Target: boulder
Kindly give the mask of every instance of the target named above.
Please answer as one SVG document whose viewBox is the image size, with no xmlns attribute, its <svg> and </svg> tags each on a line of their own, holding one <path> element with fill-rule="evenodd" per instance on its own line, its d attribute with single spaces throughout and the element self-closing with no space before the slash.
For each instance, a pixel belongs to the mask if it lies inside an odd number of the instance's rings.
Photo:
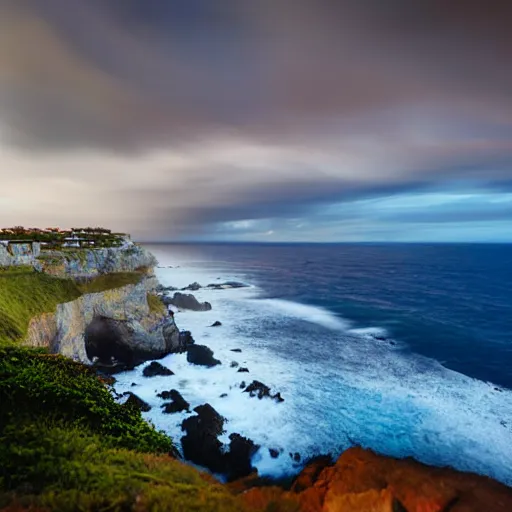
<svg viewBox="0 0 512 512">
<path fill-rule="evenodd" d="M 190 405 L 177 390 L 174 389 L 167 392 L 167 391 L 160 394 L 157 396 L 167 399 L 171 399 L 172 401 L 168 403 L 162 404 L 163 412 L 168 414 L 175 413 L 183 411 L 189 411 Z"/>
<path fill-rule="evenodd" d="M 271 458 L 275 459 L 279 457 L 280 453 L 279 450 L 271 448 L 269 448 L 269 453 L 271 457 Z"/>
<path fill-rule="evenodd" d="M 182 423 L 182 429 L 186 434 L 181 439 L 184 458 L 207 468 L 211 471 L 217 473 L 224 473 L 226 469 L 224 454 L 222 450 L 222 443 L 216 438 L 223 433 L 223 428 L 225 420 L 215 409 L 208 404 L 204 404 L 195 408 L 196 415 L 186 418 Z"/>
<path fill-rule="evenodd" d="M 125 405 L 127 405 L 133 407 L 142 411 L 143 412 L 147 412 L 151 410 L 151 406 L 149 404 L 133 393 L 129 392 L 125 392 L 122 396 L 128 396 L 127 400 L 125 401 Z"/>
<path fill-rule="evenodd" d="M 235 361 L 232 361 L 230 365 L 231 368 L 237 368 L 239 365 L 239 363 Z"/>
<path fill-rule="evenodd" d="M 194 409 L 196 415 L 185 419 L 182 423 L 182 429 L 187 434 L 181 438 L 184 457 L 197 464 L 207 467 L 211 472 L 224 474 L 231 481 L 248 475 L 254 471 L 250 460 L 259 448 L 253 441 L 235 433 L 230 435 L 230 444 L 226 449 L 218 439 L 223 432 L 225 419 L 207 403 Z"/>
<path fill-rule="evenodd" d="M 232 352 L 241 353 L 242 351 L 241 349 L 237 348 L 233 349 L 231 349 Z"/>
<path fill-rule="evenodd" d="M 220 321 L 216 321 L 209 327 L 215 327 L 222 326 L 222 323 Z"/>
<path fill-rule="evenodd" d="M 202 287 L 199 283 L 195 282 L 191 284 L 190 283 L 187 287 L 180 289 L 183 291 L 196 291 L 202 288 Z"/>
<path fill-rule="evenodd" d="M 259 381 L 255 380 L 243 391 L 249 393 L 251 397 L 256 397 L 259 399 L 266 397 L 276 400 L 278 402 L 283 402 L 284 400 L 279 392 L 275 395 L 271 395 L 269 387 Z"/>
<path fill-rule="evenodd" d="M 242 367 L 238 369 L 238 373 L 249 373 L 249 369 L 245 367 Z"/>
<path fill-rule="evenodd" d="M 227 477 L 229 481 L 238 480 L 236 479 L 242 478 L 256 471 L 256 470 L 251 463 L 252 456 L 258 451 L 259 447 L 251 440 L 236 433 L 234 433 L 229 436 L 230 441 L 229 450 L 226 454 Z"/>
<path fill-rule="evenodd" d="M 143 377 L 166 376 L 170 376 L 174 375 L 174 372 L 155 361 L 154 361 L 144 368 L 143 373 Z"/>
<path fill-rule="evenodd" d="M 167 353 L 182 353 L 186 351 L 188 346 L 194 343 L 194 341 L 191 335 L 190 331 L 184 331 L 180 332 L 173 320 L 169 320 L 163 327 L 163 334 L 166 346 Z"/>
<path fill-rule="evenodd" d="M 213 357 L 214 353 L 211 349 L 203 345 L 195 345 L 195 344 L 188 347 L 187 352 L 187 361 L 193 364 L 211 367 L 221 364 L 221 362 Z"/>
<path fill-rule="evenodd" d="M 208 311 L 212 309 L 211 303 L 206 302 L 200 303 L 193 294 L 185 294 L 178 292 L 176 292 L 171 299 L 167 299 L 168 305 L 172 305 L 176 307 L 181 310 L 204 311 Z"/>
</svg>

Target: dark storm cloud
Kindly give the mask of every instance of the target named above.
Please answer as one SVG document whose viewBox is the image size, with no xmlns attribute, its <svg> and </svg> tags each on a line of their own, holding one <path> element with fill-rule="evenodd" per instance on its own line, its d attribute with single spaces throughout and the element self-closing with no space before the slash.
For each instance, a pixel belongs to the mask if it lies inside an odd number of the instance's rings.
<svg viewBox="0 0 512 512">
<path fill-rule="evenodd" d="M 66 183 L 100 184 L 107 197 L 116 198 L 118 210 L 129 212 L 135 196 L 148 226 L 159 226 L 152 237 L 167 231 L 170 217 L 187 228 L 250 218 L 286 217 L 313 210 L 316 205 L 414 191 L 435 186 L 509 186 L 512 181 L 512 6 L 511 2 L 375 0 L 0 0 L 0 143 L 36 162 L 45 153 L 45 167 L 25 164 L 16 172 L 27 179 L 46 173 L 64 187 Z M 61 162 L 65 153 L 95 162 L 88 168 Z M 181 161 L 167 166 L 166 157 L 153 155 L 178 155 Z"/>
</svg>

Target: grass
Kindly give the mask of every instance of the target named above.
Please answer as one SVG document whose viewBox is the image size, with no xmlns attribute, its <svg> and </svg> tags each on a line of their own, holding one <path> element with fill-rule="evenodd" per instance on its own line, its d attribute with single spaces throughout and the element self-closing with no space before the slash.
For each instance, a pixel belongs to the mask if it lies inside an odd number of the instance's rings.
<svg viewBox="0 0 512 512">
<path fill-rule="evenodd" d="M 46 355 L 33 349 L 0 346 L 0 484 L 0 509 L 20 510 L 93 511 L 129 511 L 232 512 L 245 510 L 245 506 L 229 490 L 193 468 L 184 465 L 167 454 L 173 449 L 171 440 L 144 421 L 136 408 L 116 403 L 109 390 L 88 367 L 61 357 Z"/>
<path fill-rule="evenodd" d="M 4 271 L 0 272 L 0 342 L 20 340 L 26 335 L 30 319 L 43 313 L 55 311 L 58 304 L 74 300 L 80 296 L 81 292 L 73 281 L 68 279 L 59 279 L 43 274 L 16 267 L 16 270 Z"/>
<path fill-rule="evenodd" d="M 97 293 L 112 289 L 134 284 L 138 284 L 144 276 L 142 272 L 119 272 L 117 273 L 113 273 L 102 275 L 89 279 L 78 284 L 79 290 L 83 293 Z"/>
<path fill-rule="evenodd" d="M 152 313 L 163 315 L 167 313 L 167 308 L 160 298 L 160 297 L 155 294 L 151 293 L 147 293 L 147 300 L 150 311 Z"/>
</svg>

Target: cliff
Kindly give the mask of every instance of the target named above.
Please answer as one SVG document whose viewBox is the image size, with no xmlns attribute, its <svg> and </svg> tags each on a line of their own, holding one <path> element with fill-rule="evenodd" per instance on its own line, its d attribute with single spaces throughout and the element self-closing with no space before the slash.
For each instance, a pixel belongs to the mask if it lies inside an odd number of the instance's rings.
<svg viewBox="0 0 512 512">
<path fill-rule="evenodd" d="M 31 320 L 23 344 L 34 347 L 48 347 L 52 353 L 58 353 L 84 363 L 91 363 L 93 358 L 97 358 L 105 364 L 109 364 L 113 358 L 126 364 L 134 364 L 141 360 L 158 358 L 176 349 L 179 344 L 179 331 L 163 309 L 159 311 L 152 311 L 147 298 L 153 294 L 158 283 L 154 275 L 142 276 L 140 283 L 109 289 L 96 293 L 86 293 L 75 300 L 58 305 L 54 313 L 44 313 Z"/>
<path fill-rule="evenodd" d="M 141 269 L 150 269 L 156 266 L 156 260 L 152 254 L 136 244 L 128 241 L 121 247 L 90 249 L 68 249 L 60 251 L 41 251 L 41 246 L 38 242 L 9 244 L 0 240 L 0 267 L 32 266 L 35 270 L 59 277 L 84 278 L 90 278 L 102 274 L 121 272 L 132 272 Z"/>
<path fill-rule="evenodd" d="M 21 342 L 25 346 L 48 348 L 52 353 L 57 353 L 88 364 L 93 362 L 105 367 L 119 367 L 132 366 L 145 360 L 159 358 L 170 352 L 181 350 L 179 330 L 169 316 L 166 308 L 155 293 L 158 283 L 152 272 L 156 260 L 153 255 L 141 247 L 127 242 L 122 248 L 79 249 L 56 252 L 39 252 L 38 244 L 12 244 L 7 248 L 3 245 L 3 263 L 7 262 L 0 274 L 0 340 Z"/>
</svg>

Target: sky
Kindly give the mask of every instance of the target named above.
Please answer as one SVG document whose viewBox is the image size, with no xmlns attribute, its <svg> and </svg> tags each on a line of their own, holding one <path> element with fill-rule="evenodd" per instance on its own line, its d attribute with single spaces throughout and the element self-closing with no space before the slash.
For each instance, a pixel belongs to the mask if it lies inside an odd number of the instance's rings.
<svg viewBox="0 0 512 512">
<path fill-rule="evenodd" d="M 128 232 L 140 241 L 193 240 L 352 242 L 361 241 L 512 242 L 512 2 L 490 0 L 97 0 L 0 0 L 0 225 L 46 226 L 101 225 Z"/>
</svg>

